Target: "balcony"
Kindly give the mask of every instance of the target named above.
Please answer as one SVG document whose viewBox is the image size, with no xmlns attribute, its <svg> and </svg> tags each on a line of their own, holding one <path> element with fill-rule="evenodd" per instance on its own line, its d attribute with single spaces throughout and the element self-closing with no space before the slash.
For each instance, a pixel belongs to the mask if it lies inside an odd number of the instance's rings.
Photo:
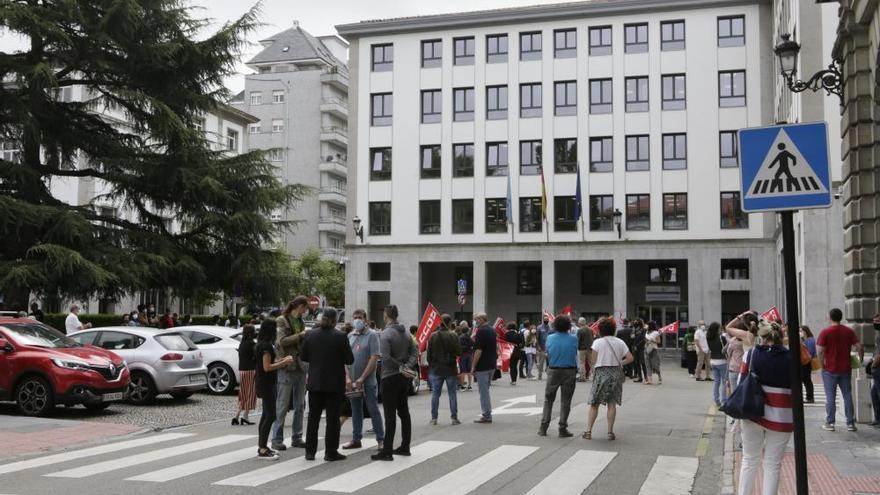
<svg viewBox="0 0 880 495">
<path fill-rule="evenodd" d="M 325 83 L 339 90 L 347 93 L 348 91 L 349 80 L 347 71 L 341 70 L 337 67 L 332 67 L 322 74 L 320 78 L 322 83 Z"/>
<path fill-rule="evenodd" d="M 344 248 L 322 246 L 321 245 L 320 249 L 323 255 L 330 258 L 341 259 L 344 254 Z"/>
<path fill-rule="evenodd" d="M 319 232 L 325 232 L 345 235 L 345 220 L 343 217 L 325 216 L 320 216 L 318 226 Z"/>
<path fill-rule="evenodd" d="M 341 206 L 346 206 L 346 196 L 347 192 L 346 189 L 337 187 L 328 186 L 326 187 L 322 187 L 319 191 L 319 202 L 326 202 Z"/>
<path fill-rule="evenodd" d="M 325 159 L 327 161 L 322 161 L 319 165 L 319 171 L 322 172 L 331 173 L 341 177 L 347 177 L 347 162 L 343 157 L 339 156 L 328 155 Z"/>
<path fill-rule="evenodd" d="M 325 141 L 347 149 L 348 144 L 347 135 L 347 129 L 336 126 L 322 126 L 320 137 L 321 141 Z"/>
<path fill-rule="evenodd" d="M 326 97 L 321 100 L 320 111 L 328 113 L 342 119 L 347 120 L 348 114 L 347 102 L 345 99 L 334 97 Z"/>
</svg>

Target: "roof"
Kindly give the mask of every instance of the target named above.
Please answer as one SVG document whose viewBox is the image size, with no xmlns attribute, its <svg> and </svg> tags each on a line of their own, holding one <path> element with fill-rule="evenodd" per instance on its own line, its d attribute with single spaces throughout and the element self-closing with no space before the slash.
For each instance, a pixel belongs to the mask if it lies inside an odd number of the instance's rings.
<svg viewBox="0 0 880 495">
<path fill-rule="evenodd" d="M 259 41 L 266 47 L 246 63 L 250 65 L 255 65 L 303 60 L 312 60 L 319 59 L 333 65 L 345 65 L 342 61 L 338 60 L 320 41 L 297 25 L 291 28 Z"/>
<path fill-rule="evenodd" d="M 710 8 L 731 5 L 757 4 L 769 0 L 590 0 L 580 1 L 464 12 L 360 21 L 361 22 L 337 25 L 336 28 L 341 36 L 348 38 L 394 32 L 404 32 L 446 28 L 459 28 L 469 26 L 521 22 L 535 22 L 579 17 L 626 14 L 697 8 Z"/>
</svg>

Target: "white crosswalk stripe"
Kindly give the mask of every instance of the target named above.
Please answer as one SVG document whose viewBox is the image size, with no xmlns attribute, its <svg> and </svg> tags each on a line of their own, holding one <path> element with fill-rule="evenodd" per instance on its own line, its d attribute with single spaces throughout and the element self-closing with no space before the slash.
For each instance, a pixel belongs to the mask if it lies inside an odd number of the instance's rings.
<svg viewBox="0 0 880 495">
<path fill-rule="evenodd" d="M 160 460 L 195 452 L 205 449 L 256 438 L 252 435 L 226 435 L 197 442 L 119 458 L 44 475 L 48 477 L 82 478 Z"/>
<path fill-rule="evenodd" d="M 316 453 L 316 457 L 314 461 L 306 461 L 304 457 L 298 457 L 290 460 L 278 462 L 264 468 L 253 470 L 237 476 L 232 477 L 213 483 L 215 485 L 235 486 L 256 487 L 321 465 L 327 463 L 323 459 L 325 453 L 323 450 Z M 358 452 L 364 452 L 377 445 L 376 441 L 371 439 L 364 439 L 362 442 L 362 449 Z"/>
<path fill-rule="evenodd" d="M 461 445 L 461 442 L 436 441 L 428 441 L 411 448 L 411 456 L 396 456 L 393 462 L 377 461 L 307 488 L 307 490 L 317 490 L 347 493 L 352 493 L 428 460 Z"/>
<path fill-rule="evenodd" d="M 699 459 L 691 457 L 658 456 L 639 492 L 639 495 L 683 495 L 690 494 L 699 465 Z"/>
<path fill-rule="evenodd" d="M 232 464 L 251 458 L 255 457 L 257 451 L 256 447 L 251 446 L 234 451 L 213 456 L 155 471 L 132 477 L 126 478 L 126 480 L 139 481 L 164 482 L 192 475 L 201 472 Z"/>
<path fill-rule="evenodd" d="M 529 491 L 527 495 L 578 495 L 588 488 L 617 455 L 615 452 L 580 450 L 573 455 L 537 485 Z"/>
<path fill-rule="evenodd" d="M 414 491 L 410 495 L 466 495 L 497 476 L 529 455 L 538 450 L 538 447 L 504 445 L 457 469 Z"/>
<path fill-rule="evenodd" d="M 0 465 L 0 474 L 10 473 L 90 457 L 111 453 L 133 448 L 146 446 L 193 436 L 193 434 L 185 433 L 167 433 L 159 435 L 129 440 L 88 448 L 39 457 L 31 459 Z"/>
</svg>

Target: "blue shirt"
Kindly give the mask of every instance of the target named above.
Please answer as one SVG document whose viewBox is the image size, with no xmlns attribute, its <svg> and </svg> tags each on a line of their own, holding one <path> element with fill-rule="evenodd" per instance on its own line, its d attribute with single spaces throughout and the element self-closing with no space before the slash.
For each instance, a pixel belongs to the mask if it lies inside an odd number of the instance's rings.
<svg viewBox="0 0 880 495">
<path fill-rule="evenodd" d="M 542 324 L 537 327 L 537 348 L 542 351 L 546 349 L 546 343 L 548 335 L 552 332 L 549 325 Z"/>
<path fill-rule="evenodd" d="M 804 342 L 806 346 L 807 347 L 811 357 L 816 357 L 817 354 L 816 345 L 815 339 L 812 337 L 807 337 Z"/>
<path fill-rule="evenodd" d="M 569 333 L 558 332 L 554 332 L 547 336 L 546 344 L 548 356 L 548 366 L 551 368 L 569 368 L 574 369 L 578 368 L 577 361 L 578 341 L 576 336 Z"/>
</svg>

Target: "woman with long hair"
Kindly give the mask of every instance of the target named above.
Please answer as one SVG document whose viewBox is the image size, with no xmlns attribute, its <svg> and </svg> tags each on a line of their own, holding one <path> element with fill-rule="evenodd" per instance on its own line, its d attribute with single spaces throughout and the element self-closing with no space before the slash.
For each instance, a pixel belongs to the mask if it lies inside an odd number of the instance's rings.
<svg viewBox="0 0 880 495">
<path fill-rule="evenodd" d="M 276 400 L 277 370 L 285 367 L 293 363 L 293 358 L 289 355 L 276 362 L 276 354 L 274 346 L 277 334 L 277 323 L 272 319 L 262 321 L 255 346 L 254 354 L 257 360 L 255 378 L 257 394 L 262 400 L 262 412 L 258 428 L 258 458 L 264 460 L 278 460 L 278 454 L 274 451 L 269 449 L 267 443 L 276 414 Z"/>
<path fill-rule="evenodd" d="M 594 368 L 593 382 L 591 392 L 587 429 L 581 437 L 587 440 L 592 439 L 592 430 L 598 415 L 599 406 L 604 404 L 607 408 L 608 440 L 615 440 L 616 436 L 613 430 L 617 406 L 622 404 L 622 389 L 625 378 L 623 367 L 633 362 L 633 357 L 624 341 L 614 336 L 615 330 L 615 322 L 608 318 L 604 318 L 599 321 L 599 338 L 595 340 L 592 347 Z"/>
<path fill-rule="evenodd" d="M 656 322 L 650 321 L 647 325 L 646 343 L 645 347 L 646 363 L 647 371 L 645 379 L 645 384 L 652 385 L 653 375 L 657 374 L 657 384 L 662 385 L 661 363 L 659 348 L 662 338 L 662 336 L 657 327 Z"/>
<path fill-rule="evenodd" d="M 808 326 L 804 325 L 800 327 L 800 337 L 802 345 L 806 346 L 811 358 L 810 362 L 807 363 L 802 366 L 802 381 L 806 394 L 805 403 L 814 403 L 814 388 L 811 375 L 813 370 L 812 362 L 817 356 L 816 342 L 811 330 Z"/>
<path fill-rule="evenodd" d="M 240 377 L 238 401 L 239 405 L 237 412 L 231 423 L 233 425 L 253 425 L 248 418 L 249 412 L 255 408 L 256 400 L 255 375 L 256 362 L 255 353 L 255 344 L 256 330 L 254 324 L 246 324 L 243 328 L 241 339 L 241 343 L 238 349 L 239 363 L 239 373 Z"/>
<path fill-rule="evenodd" d="M 717 407 L 720 407 L 727 398 L 727 360 L 723 350 L 724 346 L 721 339 L 720 331 L 721 325 L 717 322 L 712 322 L 707 329 L 707 340 L 710 352 L 710 364 L 712 372 L 713 382 L 713 398 Z"/>
</svg>

